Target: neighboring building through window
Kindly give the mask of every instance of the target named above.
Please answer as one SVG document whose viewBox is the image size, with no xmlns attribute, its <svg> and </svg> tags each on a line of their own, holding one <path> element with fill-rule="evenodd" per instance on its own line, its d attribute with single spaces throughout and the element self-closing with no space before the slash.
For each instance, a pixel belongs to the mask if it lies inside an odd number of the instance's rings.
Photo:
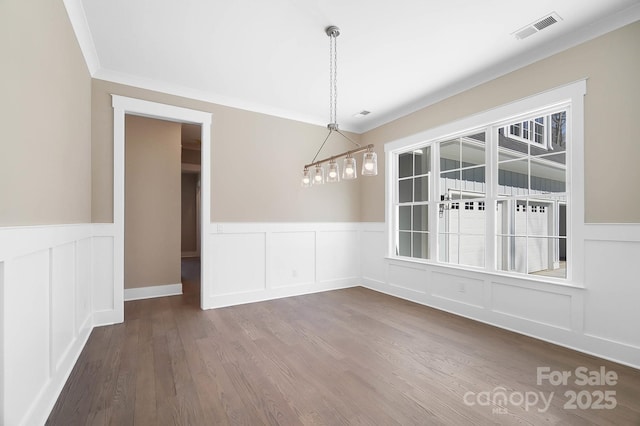
<svg viewBox="0 0 640 426">
<path fill-rule="evenodd" d="M 439 157 L 439 169 L 440 175 L 438 187 L 440 202 L 439 206 L 438 229 L 438 261 L 445 263 L 473 266 L 484 266 L 485 260 L 484 254 L 485 246 L 485 212 L 474 208 L 474 202 L 483 200 L 486 196 L 485 133 L 477 133 L 460 137 L 441 142 L 437 145 Z M 459 209 L 457 200 L 465 200 Z"/>
<path fill-rule="evenodd" d="M 530 143 L 535 147 L 546 150 L 553 149 L 562 146 L 566 143 L 566 112 L 562 111 L 554 114 L 535 117 L 509 124 L 504 126 L 499 130 L 500 134 L 510 139 L 517 141 Z"/>
</svg>

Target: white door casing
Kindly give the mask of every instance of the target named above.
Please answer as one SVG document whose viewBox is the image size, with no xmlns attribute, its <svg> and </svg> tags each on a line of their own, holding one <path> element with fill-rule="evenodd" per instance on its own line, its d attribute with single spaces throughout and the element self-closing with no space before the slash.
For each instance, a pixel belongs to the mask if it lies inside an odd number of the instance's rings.
<svg viewBox="0 0 640 426">
<path fill-rule="evenodd" d="M 114 237 L 114 300 L 113 323 L 124 321 L 124 239 L 125 195 L 125 115 L 129 114 L 183 123 L 199 124 L 201 128 L 201 192 L 200 215 L 202 221 L 200 229 L 201 253 L 201 308 L 206 309 L 214 304 L 208 299 L 213 292 L 206 290 L 209 273 L 206 260 L 208 251 L 207 236 L 209 232 L 211 197 L 210 187 L 211 145 L 211 126 L 212 118 L 211 113 L 116 95 L 112 95 L 112 105 L 114 109 L 114 177 L 113 203 Z"/>
</svg>

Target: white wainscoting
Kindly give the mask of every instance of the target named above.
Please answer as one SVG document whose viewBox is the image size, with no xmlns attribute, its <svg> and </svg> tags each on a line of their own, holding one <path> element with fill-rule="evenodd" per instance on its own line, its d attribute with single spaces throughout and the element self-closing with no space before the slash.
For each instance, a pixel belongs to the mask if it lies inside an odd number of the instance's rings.
<svg viewBox="0 0 640 426">
<path fill-rule="evenodd" d="M 640 251 L 640 225 L 585 225 L 584 274 L 584 288 L 535 281 L 508 276 L 490 274 L 468 270 L 385 258 L 387 245 L 384 223 L 361 224 L 362 257 L 362 285 L 375 290 L 507 329 L 638 368 L 640 368 L 640 333 L 637 326 L 640 322 L 640 287 L 638 283 Z"/>
<path fill-rule="evenodd" d="M 210 269 L 210 282 L 205 284 L 206 308 L 221 307 L 360 285 L 360 223 L 212 223 L 208 237 L 210 259 L 202 259 Z"/>
<path fill-rule="evenodd" d="M 640 295 L 637 263 L 640 258 L 640 225 L 585 225 L 584 289 L 454 268 L 387 259 L 385 229 L 383 223 L 213 223 L 207 238 L 211 248 L 209 258 L 202 261 L 209 273 L 205 289 L 209 308 L 220 307 L 360 285 L 379 291 L 640 368 L 640 310 L 637 305 Z M 44 423 L 94 326 L 116 323 L 123 320 L 123 265 L 114 243 L 116 230 L 112 223 L 0 228 L 0 424 L 16 425 Z"/>
<path fill-rule="evenodd" d="M 0 228 L 0 326 L 2 333 L 0 349 L 0 423 L 6 425 L 35 425 L 44 423 L 68 377 L 93 327 L 92 314 L 92 266 L 94 255 L 92 240 L 93 229 L 91 224 Z"/>
</svg>

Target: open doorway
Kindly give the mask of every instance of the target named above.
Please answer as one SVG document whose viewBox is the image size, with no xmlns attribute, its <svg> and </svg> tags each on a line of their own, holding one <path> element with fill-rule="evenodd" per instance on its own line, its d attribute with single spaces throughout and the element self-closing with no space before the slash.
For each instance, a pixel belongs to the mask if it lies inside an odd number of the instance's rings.
<svg viewBox="0 0 640 426">
<path fill-rule="evenodd" d="M 181 135 L 181 274 L 184 298 L 187 303 L 200 306 L 200 272 L 201 268 L 200 249 L 200 228 L 201 220 L 200 215 L 201 143 L 200 138 L 202 126 L 194 124 L 182 124 Z"/>
<path fill-rule="evenodd" d="M 200 306 L 200 223 L 201 125 L 183 123 L 133 115 L 125 115 L 125 263 L 125 301 L 164 296 L 184 295 L 185 302 L 196 306 Z"/>
</svg>

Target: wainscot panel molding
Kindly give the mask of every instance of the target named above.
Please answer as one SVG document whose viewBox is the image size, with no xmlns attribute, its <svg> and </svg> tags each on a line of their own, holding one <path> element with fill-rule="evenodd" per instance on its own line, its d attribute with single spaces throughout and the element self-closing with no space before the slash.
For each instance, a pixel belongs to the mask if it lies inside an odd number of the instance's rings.
<svg viewBox="0 0 640 426">
<path fill-rule="evenodd" d="M 355 286 L 360 284 L 360 223 L 335 223 L 212 223 L 208 237 L 211 257 L 203 260 L 209 269 L 210 285 L 203 287 L 212 289 L 207 299 L 214 302 L 205 308 L 214 308 Z"/>
<path fill-rule="evenodd" d="M 635 325 L 640 323 L 640 310 L 637 305 L 640 295 L 640 288 L 637 284 L 638 260 L 640 256 L 640 224 L 588 224 L 584 226 L 584 286 L 580 287 L 495 274 L 467 269 L 387 258 L 388 242 L 384 223 L 361 224 L 362 285 L 371 289 L 459 315 L 627 365 L 640 369 L 640 336 Z"/>
<path fill-rule="evenodd" d="M 93 246 L 92 277 L 93 321 L 95 326 L 101 326 L 124 322 L 124 248 L 116 244 L 118 229 L 114 224 L 93 224 L 93 235 L 92 242 Z"/>
<path fill-rule="evenodd" d="M 29 425 L 44 424 L 93 328 L 92 272 L 93 254 L 93 226 L 89 224 L 60 225 L 0 228 L 0 425 Z"/>
</svg>

